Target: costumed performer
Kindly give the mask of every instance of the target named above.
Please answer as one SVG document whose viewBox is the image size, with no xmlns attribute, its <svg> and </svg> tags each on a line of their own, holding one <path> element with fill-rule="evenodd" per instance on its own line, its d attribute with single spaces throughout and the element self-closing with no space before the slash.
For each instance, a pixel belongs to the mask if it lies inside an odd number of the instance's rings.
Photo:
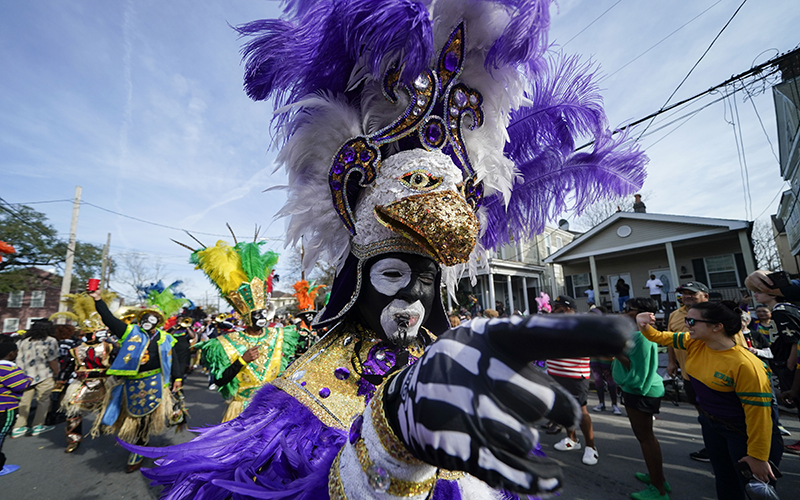
<svg viewBox="0 0 800 500">
<path fill-rule="evenodd" d="M 111 363 L 111 359 L 115 353 L 115 344 L 106 341 L 107 329 L 95 308 L 95 300 L 85 293 L 67 295 L 62 301 L 66 303 L 75 317 L 82 336 L 85 340 L 69 350 L 69 360 L 59 374 L 59 382 L 67 383 L 68 373 L 75 376 L 66 388 L 60 406 L 66 415 L 65 433 L 66 437 L 65 453 L 72 453 L 79 447 L 83 439 L 82 417 L 84 412 L 96 412 L 101 406 L 106 394 L 106 372 Z M 103 290 L 100 294 L 103 302 L 107 306 L 117 294 Z"/>
<path fill-rule="evenodd" d="M 245 330 L 235 330 L 198 344 L 197 348 L 202 350 L 201 364 L 208 369 L 213 383 L 225 399 L 227 406 L 221 422 L 236 418 L 247 406 L 257 390 L 283 372 L 293 356 L 297 341 L 296 327 L 278 327 L 271 323 L 276 310 L 275 306 L 270 300 L 273 287 L 273 270 L 278 260 L 278 253 L 260 250 L 264 242 L 238 242 L 233 247 L 220 240 L 215 246 L 193 251 L 191 262 L 204 272 L 226 300 L 245 321 Z"/>
<path fill-rule="evenodd" d="M 449 331 L 440 293 L 443 282 L 452 288 L 465 270 L 475 275 L 479 256 L 508 242 L 531 237 L 576 193 L 579 209 L 601 197 L 633 193 L 643 181 L 644 155 L 610 136 L 589 69 L 572 58 L 547 54 L 548 1 L 504 2 L 454 1 L 342 1 L 293 2 L 285 19 L 254 22 L 239 28 L 241 34 L 257 36 L 245 47 L 247 91 L 257 100 L 275 98 L 277 135 L 286 139 L 278 158 L 288 172 L 288 201 L 279 215 L 288 216 L 287 242 L 295 246 L 303 235 L 308 265 L 321 259 L 339 265 L 329 301 L 315 322 L 330 328 L 326 336 L 275 380 L 260 390 L 239 418 L 204 430 L 192 442 L 161 449 L 131 448 L 160 460 L 145 475 L 164 487 L 163 498 L 358 499 L 481 499 L 554 492 L 561 486 L 561 468 L 541 454 L 533 423 L 543 417 L 574 426 L 580 413 L 572 397 L 528 362 L 535 359 L 617 354 L 632 329 L 627 318 L 592 315 L 515 317 L 499 320 L 478 319 Z M 574 154 L 574 140 L 583 133 L 594 137 L 593 151 Z"/>
<path fill-rule="evenodd" d="M 105 325 L 119 340 L 119 351 L 106 373 L 109 377 L 102 406 L 91 431 L 91 436 L 97 436 L 101 432 L 108 434 L 116 434 L 119 439 L 127 443 L 144 445 L 149 441 L 150 436 L 160 434 L 166 430 L 174 408 L 173 392 L 179 391 L 182 386 L 180 367 L 174 361 L 175 339 L 160 328 L 168 313 L 155 306 L 146 306 L 139 311 L 136 324 L 128 324 L 115 317 L 109 310 L 98 291 L 94 291 L 87 294 L 95 300 L 95 307 Z M 126 471 L 130 473 L 140 469 L 143 457 L 132 452 L 127 459 Z"/>
<path fill-rule="evenodd" d="M 298 302 L 298 307 L 299 311 L 296 315 L 297 326 L 299 336 L 298 343 L 293 361 L 301 356 L 313 345 L 319 340 L 315 330 L 311 326 L 314 319 L 318 312 L 315 309 L 315 300 L 319 292 L 325 285 L 318 285 L 310 284 L 306 279 L 302 279 L 292 285 L 295 291 L 294 295 Z"/>
</svg>

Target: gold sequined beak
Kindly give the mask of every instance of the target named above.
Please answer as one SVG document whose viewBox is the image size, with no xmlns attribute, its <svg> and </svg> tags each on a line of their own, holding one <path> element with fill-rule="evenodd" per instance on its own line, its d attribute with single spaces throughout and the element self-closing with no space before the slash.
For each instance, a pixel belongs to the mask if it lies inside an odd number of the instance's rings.
<svg viewBox="0 0 800 500">
<path fill-rule="evenodd" d="M 375 206 L 374 211 L 376 219 L 387 228 L 404 236 L 425 250 L 444 266 L 451 266 L 461 263 L 466 263 L 477 241 L 479 222 L 472 210 L 458 194 L 452 191 L 433 192 L 409 196 L 385 206 Z"/>
</svg>

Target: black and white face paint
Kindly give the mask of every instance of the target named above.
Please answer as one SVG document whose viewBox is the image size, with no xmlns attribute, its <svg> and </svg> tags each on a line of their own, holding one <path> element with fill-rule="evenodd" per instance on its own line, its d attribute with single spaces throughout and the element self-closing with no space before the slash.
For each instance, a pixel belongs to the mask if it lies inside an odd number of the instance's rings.
<svg viewBox="0 0 800 500">
<path fill-rule="evenodd" d="M 142 318 L 141 327 L 143 330 L 148 331 L 154 328 L 159 320 L 155 316 L 151 314 L 146 316 Z"/>
<path fill-rule="evenodd" d="M 409 345 L 417 336 L 420 328 L 432 309 L 435 295 L 437 268 L 432 259 L 416 255 L 399 253 L 395 253 L 377 258 L 369 263 L 365 273 L 369 279 L 365 281 L 357 306 L 362 319 L 369 328 L 397 345 Z"/>
<path fill-rule="evenodd" d="M 416 338 L 423 319 L 425 316 L 425 308 L 419 300 L 410 304 L 403 300 L 395 299 L 382 310 L 380 317 L 381 325 L 389 340 L 395 344 L 404 346 L 408 345 Z"/>
<path fill-rule="evenodd" d="M 251 324 L 256 328 L 261 329 L 265 327 L 268 322 L 267 315 L 267 311 L 264 309 L 260 309 L 251 312 Z"/>
</svg>

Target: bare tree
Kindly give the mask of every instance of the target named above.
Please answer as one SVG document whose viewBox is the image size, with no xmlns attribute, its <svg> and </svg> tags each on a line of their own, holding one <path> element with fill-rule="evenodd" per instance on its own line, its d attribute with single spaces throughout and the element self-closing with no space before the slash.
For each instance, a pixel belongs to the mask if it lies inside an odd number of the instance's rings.
<svg viewBox="0 0 800 500">
<path fill-rule="evenodd" d="M 336 273 L 336 266 L 326 261 L 316 261 L 312 271 L 306 274 L 305 278 L 310 281 L 315 281 L 316 284 L 324 284 L 329 287 L 332 283 Z M 300 249 L 288 249 L 286 250 L 289 271 L 288 272 L 286 284 L 291 284 L 290 281 L 293 282 L 301 279 L 303 265 L 302 261 Z"/>
<path fill-rule="evenodd" d="M 772 271 L 780 270 L 782 266 L 771 222 L 769 220 L 761 219 L 755 221 L 753 225 L 752 238 L 755 256 L 757 262 L 757 266 L 761 269 Z"/>
<path fill-rule="evenodd" d="M 129 298 L 141 298 L 137 288 L 138 285 L 148 284 L 165 278 L 166 274 L 166 267 L 160 258 L 141 253 L 123 253 L 116 256 L 119 258 L 119 266 L 116 276 L 116 280 L 129 288 L 130 293 L 122 293 Z"/>
</svg>

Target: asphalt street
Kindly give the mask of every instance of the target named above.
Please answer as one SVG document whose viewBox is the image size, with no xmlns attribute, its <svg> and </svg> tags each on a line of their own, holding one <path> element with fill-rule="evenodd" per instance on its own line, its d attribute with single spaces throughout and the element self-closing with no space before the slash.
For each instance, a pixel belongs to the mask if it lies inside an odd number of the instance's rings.
<svg viewBox="0 0 800 500">
<path fill-rule="evenodd" d="M 0 499 L 29 500 L 50 500 L 150 499 L 158 497 L 160 489 L 149 486 L 149 481 L 139 473 L 125 474 L 126 453 L 110 435 L 94 439 L 87 438 L 75 453 L 64 454 L 64 424 L 60 424 L 51 432 L 34 437 L 7 439 L 3 449 L 9 463 L 21 465 L 20 471 L 0 478 Z M 623 416 L 615 416 L 609 411 L 592 414 L 600 461 L 595 467 L 581 464 L 582 451 L 558 452 L 552 447 L 565 433 L 553 436 L 542 433 L 541 440 L 544 451 L 564 467 L 565 486 L 560 498 L 580 500 L 620 500 L 628 498 L 630 493 L 644 488 L 634 477 L 636 471 L 646 472 L 638 444 L 631 431 L 623 410 Z M 687 454 L 702 448 L 702 439 L 694 408 L 685 402 L 676 407 L 665 399 L 654 429 L 662 447 L 666 476 L 673 489 L 671 499 L 715 499 L 713 476 L 710 464 L 692 461 Z M 223 414 L 223 403 L 219 394 L 207 390 L 204 374 L 196 373 L 187 379 L 185 391 L 191 426 L 200 427 L 217 423 Z M 783 500 L 800 498 L 800 457 L 785 453 L 780 467 L 784 475 L 778 484 L 778 493 Z M 189 432 L 169 432 L 152 440 L 150 445 L 161 446 L 188 441 L 193 435 Z M 794 434 L 786 440 L 791 443 L 800 438 L 800 424 L 796 415 L 782 414 L 782 423 Z M 598 402 L 593 392 L 589 402 L 590 409 Z M 84 419 L 84 428 L 88 431 L 93 418 Z"/>
</svg>

